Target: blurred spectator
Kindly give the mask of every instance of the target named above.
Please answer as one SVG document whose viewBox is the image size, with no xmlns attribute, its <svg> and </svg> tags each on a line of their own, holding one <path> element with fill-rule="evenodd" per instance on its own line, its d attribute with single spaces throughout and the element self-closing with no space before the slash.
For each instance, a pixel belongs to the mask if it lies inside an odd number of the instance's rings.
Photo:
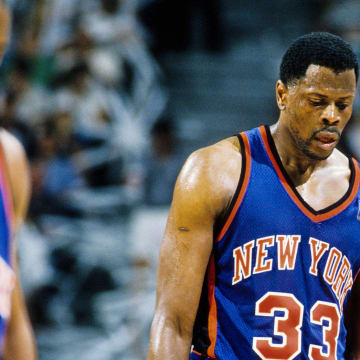
<svg viewBox="0 0 360 360">
<path fill-rule="evenodd" d="M 76 28 L 79 16 L 84 12 L 91 10 L 94 6 L 94 1 L 88 0 L 85 1 L 81 0 L 77 1 L 69 0 L 58 0 L 54 1 L 39 1 L 33 11 L 35 13 L 34 17 L 38 18 L 38 20 L 42 24 L 39 32 L 40 42 L 39 52 L 46 54 L 53 54 L 64 46 L 69 43 L 69 39 L 73 38 Z"/>
<path fill-rule="evenodd" d="M 127 41 L 133 41 L 137 40 L 136 20 L 135 19 L 132 12 L 127 12 L 125 6 L 122 5 L 127 2 L 116 0 L 99 0 L 99 7 L 95 10 L 85 15 L 81 25 L 81 27 L 97 45 L 102 45 L 102 46 L 115 44 L 123 46 Z"/>
<path fill-rule="evenodd" d="M 133 1 L 105 0 L 98 0 L 99 7 L 90 12 L 84 14 L 80 21 L 79 29 L 94 45 L 92 49 L 87 56 L 86 60 L 94 76 L 106 86 L 110 85 L 116 88 L 121 98 L 131 107 L 135 121 L 139 119 L 143 122 L 142 126 L 147 126 L 147 117 L 151 119 L 152 114 L 158 115 L 156 105 L 152 96 L 154 92 L 159 99 L 163 95 L 158 89 L 158 81 L 159 69 L 148 52 L 142 35 L 143 30 L 135 16 Z M 151 102 L 151 107 L 147 105 Z"/>
<path fill-rule="evenodd" d="M 16 94 L 10 90 L 4 95 L 2 107 L 0 109 L 0 122 L 1 126 L 14 134 L 20 141 L 23 145 L 26 152 L 31 159 L 34 154 L 35 140 L 34 129 L 32 129 L 24 122 L 18 119 L 17 109 Z"/>
<path fill-rule="evenodd" d="M 74 120 L 74 130 L 76 135 L 81 143 L 86 146 L 100 144 L 108 139 L 111 134 L 111 127 L 112 119 L 110 115 L 109 105 L 107 100 L 105 91 L 101 91 L 101 87 L 92 80 L 86 63 L 80 63 L 75 66 L 67 73 L 63 75 L 64 85 L 57 95 L 59 102 L 66 102 L 61 106 L 71 109 L 71 113 Z"/>
<path fill-rule="evenodd" d="M 30 208 L 33 215 L 38 215 L 45 212 L 50 213 L 67 213 L 72 214 L 71 209 L 67 208 L 65 195 L 68 190 L 78 187 L 84 184 L 83 180 L 77 171 L 74 163 L 69 155 L 68 150 L 71 144 L 69 134 L 64 129 L 64 125 L 61 121 L 55 122 L 55 119 L 49 119 L 39 130 L 37 137 L 37 151 L 32 163 L 31 174 L 32 172 L 33 194 Z"/>
<path fill-rule="evenodd" d="M 46 97 L 45 89 L 40 86 L 35 86 L 30 82 L 31 69 L 31 65 L 27 59 L 18 57 L 20 58 L 15 59 L 8 75 L 8 91 L 12 92 L 13 99 L 15 102 L 15 116 L 18 122 L 22 122 L 30 126 L 34 126 L 40 124 L 47 109 L 48 104 L 44 100 Z"/>
<path fill-rule="evenodd" d="M 151 152 L 150 157 L 145 160 L 145 203 L 149 205 L 169 205 L 172 198 L 172 193 L 176 179 L 182 164 L 183 160 L 176 151 L 176 140 L 173 125 L 168 119 L 165 118 L 154 124 L 154 125 L 151 131 Z"/>
</svg>

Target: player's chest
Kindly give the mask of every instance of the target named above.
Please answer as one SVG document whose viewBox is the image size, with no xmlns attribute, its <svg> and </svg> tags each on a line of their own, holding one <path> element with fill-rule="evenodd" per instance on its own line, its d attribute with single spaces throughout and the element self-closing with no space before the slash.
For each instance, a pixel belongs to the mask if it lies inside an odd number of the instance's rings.
<svg viewBox="0 0 360 360">
<path fill-rule="evenodd" d="M 320 172 L 310 178 L 308 181 L 301 185 L 296 187 L 296 194 L 300 200 L 316 211 L 320 211 L 329 207 L 339 202 L 347 193 L 350 189 L 351 183 L 350 185 L 346 175 L 342 171 L 337 174 L 329 174 L 320 171 Z"/>
</svg>

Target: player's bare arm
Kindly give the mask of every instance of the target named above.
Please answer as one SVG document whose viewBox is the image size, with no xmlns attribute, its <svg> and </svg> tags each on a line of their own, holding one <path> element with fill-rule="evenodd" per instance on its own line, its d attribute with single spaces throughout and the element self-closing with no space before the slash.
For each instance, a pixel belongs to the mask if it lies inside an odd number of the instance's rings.
<svg viewBox="0 0 360 360">
<path fill-rule="evenodd" d="M 37 359 L 35 343 L 33 334 L 27 313 L 21 288 L 17 263 L 15 246 L 12 247 L 12 261 L 16 275 L 16 282 L 11 301 L 11 312 L 4 344 L 4 360 L 33 360 Z M 13 201 L 14 213 L 14 235 L 23 221 L 26 215 L 30 194 L 30 184 L 28 166 L 23 148 L 15 138 L 3 129 L 0 134 L 0 140 L 4 150 L 5 154 Z"/>
<path fill-rule="evenodd" d="M 212 146 L 199 150 L 192 154 L 186 162 L 179 176 L 175 187 L 173 200 L 160 253 L 157 289 L 156 308 L 151 330 L 148 360 L 173 359 L 189 359 L 193 327 L 198 307 L 204 277 L 213 245 L 214 224 L 230 204 L 238 182 L 241 170 L 241 157 L 237 138 L 230 138 Z"/>
</svg>

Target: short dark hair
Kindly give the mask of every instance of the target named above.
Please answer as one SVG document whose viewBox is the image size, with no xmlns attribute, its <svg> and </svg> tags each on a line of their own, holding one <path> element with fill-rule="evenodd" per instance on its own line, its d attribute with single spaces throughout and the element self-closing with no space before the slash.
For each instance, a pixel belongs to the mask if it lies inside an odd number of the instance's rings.
<svg viewBox="0 0 360 360">
<path fill-rule="evenodd" d="M 296 39 L 287 50 L 282 59 L 280 67 L 280 80 L 286 85 L 291 83 L 304 77 L 307 70 L 311 64 L 323 66 L 331 69 L 337 74 L 347 70 L 354 69 L 356 78 L 358 81 L 358 60 L 350 44 L 344 41 L 341 37 L 325 32 L 314 32 L 302 36 Z"/>
</svg>

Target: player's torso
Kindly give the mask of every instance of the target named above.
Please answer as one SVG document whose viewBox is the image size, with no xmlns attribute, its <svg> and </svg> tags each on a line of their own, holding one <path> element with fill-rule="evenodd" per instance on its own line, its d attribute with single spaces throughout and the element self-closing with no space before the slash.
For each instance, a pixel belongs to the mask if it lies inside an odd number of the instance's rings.
<svg viewBox="0 0 360 360">
<path fill-rule="evenodd" d="M 201 306 L 206 308 L 206 313 L 199 314 L 194 329 L 194 352 L 191 357 L 196 359 L 198 353 L 222 359 L 341 359 L 345 348 L 346 332 L 343 321 L 343 310 L 360 265 L 360 223 L 358 219 L 359 205 L 358 195 L 359 177 L 357 165 L 353 161 L 349 190 L 341 200 L 323 211 L 316 212 L 306 205 L 287 181 L 268 131 L 262 128 L 253 130 L 242 136 L 242 146 L 247 155 L 243 163 L 243 174 L 234 209 L 219 235 L 209 265 Z"/>
</svg>

